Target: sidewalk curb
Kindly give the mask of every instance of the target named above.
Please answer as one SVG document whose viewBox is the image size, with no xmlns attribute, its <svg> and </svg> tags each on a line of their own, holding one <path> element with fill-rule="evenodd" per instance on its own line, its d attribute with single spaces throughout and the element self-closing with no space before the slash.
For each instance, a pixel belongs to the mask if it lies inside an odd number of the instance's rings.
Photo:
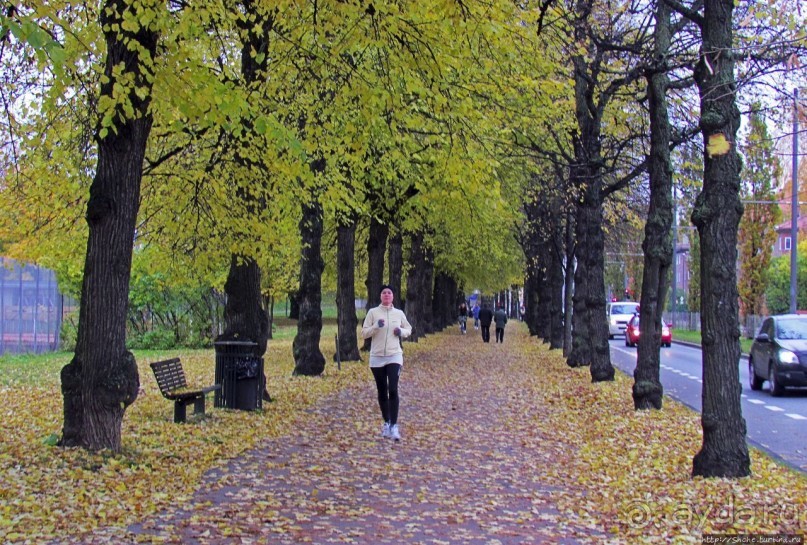
<svg viewBox="0 0 807 545">
<path fill-rule="evenodd" d="M 672 340 L 673 343 L 694 348 L 702 349 L 702 344 L 696 343 L 686 341 Z M 741 360 L 748 360 L 749 355 L 745 353 L 741 353 Z"/>
</svg>

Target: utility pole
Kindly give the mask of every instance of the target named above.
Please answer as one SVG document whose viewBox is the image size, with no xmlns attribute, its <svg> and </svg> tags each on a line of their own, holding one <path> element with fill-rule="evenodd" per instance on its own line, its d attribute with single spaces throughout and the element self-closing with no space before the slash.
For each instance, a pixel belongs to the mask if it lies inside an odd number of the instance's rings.
<svg viewBox="0 0 807 545">
<path fill-rule="evenodd" d="M 793 116 L 792 159 L 792 189 L 791 222 L 790 275 L 790 313 L 795 313 L 797 310 L 797 261 L 798 257 L 797 246 L 799 206 L 798 191 L 798 133 L 799 129 L 798 116 L 798 88 L 794 88 Z"/>
</svg>

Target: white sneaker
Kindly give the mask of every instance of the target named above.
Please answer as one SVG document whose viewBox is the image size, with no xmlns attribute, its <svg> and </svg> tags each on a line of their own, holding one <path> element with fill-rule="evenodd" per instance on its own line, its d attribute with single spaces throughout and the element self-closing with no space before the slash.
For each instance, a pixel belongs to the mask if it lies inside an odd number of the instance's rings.
<svg viewBox="0 0 807 545">
<path fill-rule="evenodd" d="M 390 438 L 392 437 L 391 432 L 391 427 L 389 423 L 385 422 L 382 427 L 382 438 Z"/>
<path fill-rule="evenodd" d="M 390 426 L 389 437 L 396 441 L 400 441 L 401 440 L 401 436 L 399 430 L 399 428 L 397 424 Z"/>
</svg>

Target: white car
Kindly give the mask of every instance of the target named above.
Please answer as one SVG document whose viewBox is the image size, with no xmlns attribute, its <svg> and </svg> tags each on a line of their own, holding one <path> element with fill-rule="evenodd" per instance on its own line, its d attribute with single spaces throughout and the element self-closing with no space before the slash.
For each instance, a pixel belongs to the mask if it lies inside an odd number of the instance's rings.
<svg viewBox="0 0 807 545">
<path fill-rule="evenodd" d="M 622 302 L 611 302 L 606 304 L 606 317 L 608 322 L 609 332 L 609 339 L 613 339 L 615 335 L 624 335 L 627 327 L 628 322 L 635 314 L 639 312 L 639 302 L 624 301 Z"/>
</svg>

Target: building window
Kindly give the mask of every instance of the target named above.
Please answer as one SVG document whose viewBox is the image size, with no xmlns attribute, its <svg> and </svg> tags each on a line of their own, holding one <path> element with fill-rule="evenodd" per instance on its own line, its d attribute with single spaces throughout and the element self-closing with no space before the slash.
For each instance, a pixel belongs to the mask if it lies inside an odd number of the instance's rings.
<svg viewBox="0 0 807 545">
<path fill-rule="evenodd" d="M 791 237 L 784 237 L 784 241 L 783 239 L 784 245 L 784 251 L 789 251 L 791 248 Z"/>
</svg>

